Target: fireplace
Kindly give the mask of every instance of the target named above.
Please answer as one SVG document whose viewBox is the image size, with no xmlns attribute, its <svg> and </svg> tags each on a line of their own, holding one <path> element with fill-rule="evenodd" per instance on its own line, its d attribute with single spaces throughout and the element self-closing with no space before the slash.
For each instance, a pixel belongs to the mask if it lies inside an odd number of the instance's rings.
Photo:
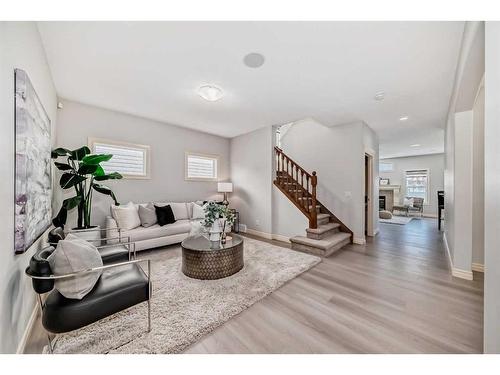
<svg viewBox="0 0 500 375">
<path fill-rule="evenodd" d="M 386 196 L 379 196 L 379 210 L 386 210 Z"/>
</svg>

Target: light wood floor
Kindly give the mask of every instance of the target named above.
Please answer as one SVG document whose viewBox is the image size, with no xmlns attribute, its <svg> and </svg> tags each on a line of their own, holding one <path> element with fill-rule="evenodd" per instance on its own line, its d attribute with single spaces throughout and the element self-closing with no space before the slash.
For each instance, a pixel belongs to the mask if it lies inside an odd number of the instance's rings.
<svg viewBox="0 0 500 375">
<path fill-rule="evenodd" d="M 450 274 L 441 234 L 437 231 L 436 220 L 424 219 L 413 221 L 406 225 L 380 224 L 380 233 L 365 246 L 349 245 L 255 304 L 214 331 L 186 350 L 186 353 L 482 353 L 483 309 L 483 285 L 482 274 L 474 273 L 474 282 L 453 278 Z M 40 352 L 44 343 L 42 329 L 36 327 L 26 348 L 27 352 Z M 276 245 L 287 246 L 280 242 L 272 241 Z"/>
</svg>

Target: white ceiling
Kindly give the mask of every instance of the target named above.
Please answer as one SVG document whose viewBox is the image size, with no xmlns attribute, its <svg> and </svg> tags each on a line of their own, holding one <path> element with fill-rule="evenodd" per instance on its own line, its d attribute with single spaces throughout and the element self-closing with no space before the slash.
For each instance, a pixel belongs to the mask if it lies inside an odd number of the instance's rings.
<svg viewBox="0 0 500 375">
<path fill-rule="evenodd" d="M 39 27 L 58 94 L 63 98 L 154 119 L 227 137 L 233 137 L 264 126 L 287 123 L 310 116 L 329 126 L 363 120 L 379 134 L 382 151 L 389 143 L 392 154 L 400 152 L 412 143 L 420 143 L 431 149 L 440 145 L 431 144 L 444 126 L 464 26 L 464 22 L 40 22 Z M 208 102 L 197 96 L 196 88 L 205 83 L 215 84 L 224 90 L 225 96 L 217 102 Z M 243 57 L 249 52 L 258 52 L 266 56 L 264 66 L 254 69 L 243 65 Z M 385 100 L 376 102 L 372 97 L 379 91 L 387 92 Z M 398 121 L 403 114 L 411 117 L 405 122 Z"/>
</svg>

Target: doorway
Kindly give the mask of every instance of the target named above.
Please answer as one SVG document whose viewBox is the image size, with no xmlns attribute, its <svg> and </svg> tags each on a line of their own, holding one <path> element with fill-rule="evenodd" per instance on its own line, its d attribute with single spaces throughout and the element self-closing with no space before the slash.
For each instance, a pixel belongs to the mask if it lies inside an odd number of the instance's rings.
<svg viewBox="0 0 500 375">
<path fill-rule="evenodd" d="M 374 165 L 373 167 L 374 158 L 371 153 L 365 152 L 364 159 L 364 200 L 364 223 L 365 231 L 364 229 L 365 236 L 374 236 L 373 221 L 373 201 L 372 203 L 373 195 L 373 175 Z"/>
</svg>

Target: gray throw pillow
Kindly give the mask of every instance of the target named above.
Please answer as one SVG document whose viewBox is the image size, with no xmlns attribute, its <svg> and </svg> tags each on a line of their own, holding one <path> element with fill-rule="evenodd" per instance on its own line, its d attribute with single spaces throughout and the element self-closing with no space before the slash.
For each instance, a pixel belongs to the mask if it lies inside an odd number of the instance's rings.
<svg viewBox="0 0 500 375">
<path fill-rule="evenodd" d="M 144 227 L 149 227 L 157 223 L 157 217 L 156 212 L 154 208 L 155 207 L 150 204 L 146 206 L 139 205 L 138 213 L 140 218 L 141 224 Z"/>
<path fill-rule="evenodd" d="M 68 234 L 64 240 L 58 242 L 56 249 L 47 259 L 54 275 L 63 275 L 102 266 L 103 264 L 100 254 L 95 246 L 88 242 L 72 234 Z M 87 273 L 81 276 L 55 280 L 55 288 L 65 297 L 71 299 L 81 299 L 87 295 L 93 288 L 101 276 L 102 270 L 95 272 Z"/>
</svg>

